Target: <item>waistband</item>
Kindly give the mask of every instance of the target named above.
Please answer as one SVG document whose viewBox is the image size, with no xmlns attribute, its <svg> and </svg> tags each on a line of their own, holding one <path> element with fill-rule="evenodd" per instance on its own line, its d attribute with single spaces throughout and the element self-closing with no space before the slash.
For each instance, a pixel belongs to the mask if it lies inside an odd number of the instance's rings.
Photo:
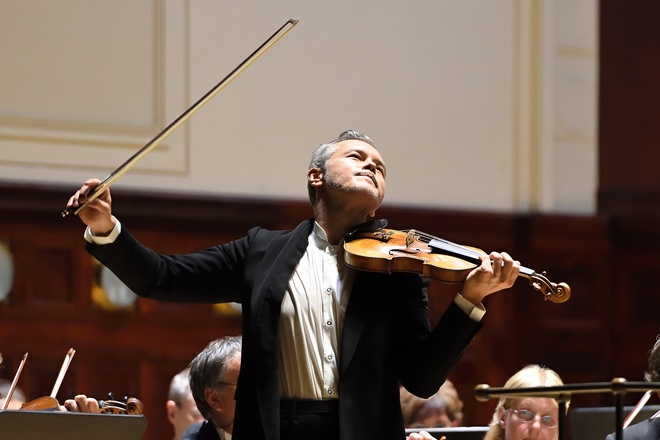
<svg viewBox="0 0 660 440">
<path fill-rule="evenodd" d="M 338 413 L 338 399 L 309 400 L 299 399 L 280 399 L 280 411 L 286 413 Z"/>
</svg>

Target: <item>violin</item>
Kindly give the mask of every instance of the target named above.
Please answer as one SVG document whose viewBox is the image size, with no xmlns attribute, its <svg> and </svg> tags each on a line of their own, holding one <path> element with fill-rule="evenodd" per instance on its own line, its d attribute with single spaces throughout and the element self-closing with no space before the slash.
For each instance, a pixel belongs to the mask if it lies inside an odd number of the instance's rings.
<svg viewBox="0 0 660 440">
<path fill-rule="evenodd" d="M 139 399 L 132 397 L 130 398 L 126 397 L 121 401 L 114 400 L 112 393 L 108 393 L 109 400 L 98 400 L 100 414 L 106 414 L 141 415 L 143 412 L 143 404 Z M 44 396 L 22 404 L 20 410 L 37 411 L 60 411 L 60 404 L 56 398 L 49 396 Z"/>
<path fill-rule="evenodd" d="M 448 283 L 462 283 L 470 272 L 481 263 L 479 256 L 486 253 L 477 248 L 462 245 L 412 229 L 399 231 L 385 228 L 388 220 L 383 219 L 364 223 L 345 236 L 344 244 L 345 263 L 354 269 L 387 273 L 398 272 L 410 272 L 419 274 L 429 279 Z M 571 294 L 570 287 L 565 282 L 557 283 L 551 282 L 546 276 L 546 272 L 538 273 L 531 269 L 521 266 L 519 275 L 528 279 L 533 289 L 541 293 L 545 299 L 555 303 L 562 303 L 569 299 Z"/>
<path fill-rule="evenodd" d="M 75 353 L 75 351 L 72 347 L 67 353 L 50 396 L 43 396 L 22 404 L 20 410 L 35 411 L 60 411 L 60 405 L 56 397 L 61 383 Z M 100 413 L 105 414 L 121 414 L 138 415 L 142 414 L 143 408 L 142 402 L 136 398 L 124 397 L 123 401 L 114 400 L 112 393 L 108 393 L 108 400 L 102 400 L 98 401 Z M 29 353 L 25 353 L 20 364 L 4 403 L 2 410 L 7 409 L 24 365 Z"/>
</svg>

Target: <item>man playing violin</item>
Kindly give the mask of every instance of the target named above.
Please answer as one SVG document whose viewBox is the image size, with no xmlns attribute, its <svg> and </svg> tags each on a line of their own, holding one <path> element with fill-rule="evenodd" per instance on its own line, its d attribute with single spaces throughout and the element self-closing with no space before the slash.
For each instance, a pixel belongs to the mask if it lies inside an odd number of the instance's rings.
<svg viewBox="0 0 660 440">
<path fill-rule="evenodd" d="M 290 231 L 271 231 L 255 227 L 243 238 L 186 255 L 161 255 L 139 244 L 111 213 L 111 193 L 107 189 L 78 213 L 86 226 L 87 249 L 138 295 L 158 300 L 208 303 L 235 302 L 242 303 L 243 333 L 242 366 L 235 395 L 236 409 L 233 432 L 234 440 L 285 439 L 401 440 L 405 435 L 399 401 L 399 383 L 416 395 L 427 397 L 436 392 L 479 329 L 484 312 L 481 302 L 487 295 L 513 286 L 521 265 L 504 252 L 481 256 L 481 264 L 469 273 L 460 292 L 434 327 L 430 325 L 426 282 L 415 273 L 380 273 L 354 270 L 343 263 L 343 238 L 359 224 L 373 218 L 385 195 L 386 166 L 372 139 L 351 129 L 315 149 L 307 174 L 307 185 L 314 216 Z M 79 208 L 100 180 L 91 178 L 69 199 L 68 208 Z"/>
</svg>

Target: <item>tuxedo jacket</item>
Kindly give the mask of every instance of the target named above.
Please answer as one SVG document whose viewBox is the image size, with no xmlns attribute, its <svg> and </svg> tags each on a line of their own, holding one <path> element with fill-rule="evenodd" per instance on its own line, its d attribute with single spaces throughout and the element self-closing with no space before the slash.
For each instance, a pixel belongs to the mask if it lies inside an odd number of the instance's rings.
<svg viewBox="0 0 660 440">
<path fill-rule="evenodd" d="M 205 422 L 196 423 L 188 427 L 188 428 L 184 433 L 181 440 L 223 440 L 218 433 L 217 429 L 213 423 L 209 421 L 203 421 Z"/>
<path fill-rule="evenodd" d="M 630 426 L 623 430 L 623 439 L 628 440 L 656 440 L 660 439 L 660 418 L 650 418 Z M 606 438 L 606 440 L 615 440 L 615 433 L 611 433 Z"/>
<path fill-rule="evenodd" d="M 312 219 L 303 222 L 292 231 L 273 231 L 253 227 L 243 238 L 197 252 L 183 255 L 160 255 L 140 244 L 124 226 L 113 244 L 99 246 L 88 243 L 87 249 L 138 295 L 159 300 L 208 303 L 237 302 L 242 304 L 242 363 L 235 395 L 236 409 L 233 433 L 233 440 L 279 440 L 279 352 L 278 331 L 281 305 L 290 277 L 306 249 L 314 223 Z M 381 273 L 358 271 L 347 307 L 339 350 L 339 414 L 340 436 L 342 440 L 403 440 L 405 435 L 399 400 L 399 383 L 418 396 L 427 397 L 436 392 L 481 326 L 452 302 L 434 328 L 430 325 L 426 283 L 417 273 Z"/>
</svg>

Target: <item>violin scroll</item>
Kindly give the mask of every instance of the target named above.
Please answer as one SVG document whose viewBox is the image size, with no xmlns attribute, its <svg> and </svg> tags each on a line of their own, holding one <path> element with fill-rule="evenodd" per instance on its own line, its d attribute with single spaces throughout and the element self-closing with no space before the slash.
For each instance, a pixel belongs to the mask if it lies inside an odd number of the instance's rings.
<svg viewBox="0 0 660 440">
<path fill-rule="evenodd" d="M 139 399 L 132 397 L 130 398 L 126 397 L 121 401 L 114 400 L 112 393 L 108 393 L 108 400 L 103 400 L 99 401 L 99 408 L 101 413 L 106 414 L 118 414 L 141 415 L 143 412 L 143 404 Z"/>
<path fill-rule="evenodd" d="M 529 276 L 530 285 L 531 285 L 533 289 L 541 293 L 544 297 L 544 299 L 549 300 L 554 303 L 562 303 L 568 300 L 571 295 L 571 290 L 568 284 L 563 282 L 555 283 L 547 279 L 545 270 L 542 274 L 534 273 Z"/>
</svg>

